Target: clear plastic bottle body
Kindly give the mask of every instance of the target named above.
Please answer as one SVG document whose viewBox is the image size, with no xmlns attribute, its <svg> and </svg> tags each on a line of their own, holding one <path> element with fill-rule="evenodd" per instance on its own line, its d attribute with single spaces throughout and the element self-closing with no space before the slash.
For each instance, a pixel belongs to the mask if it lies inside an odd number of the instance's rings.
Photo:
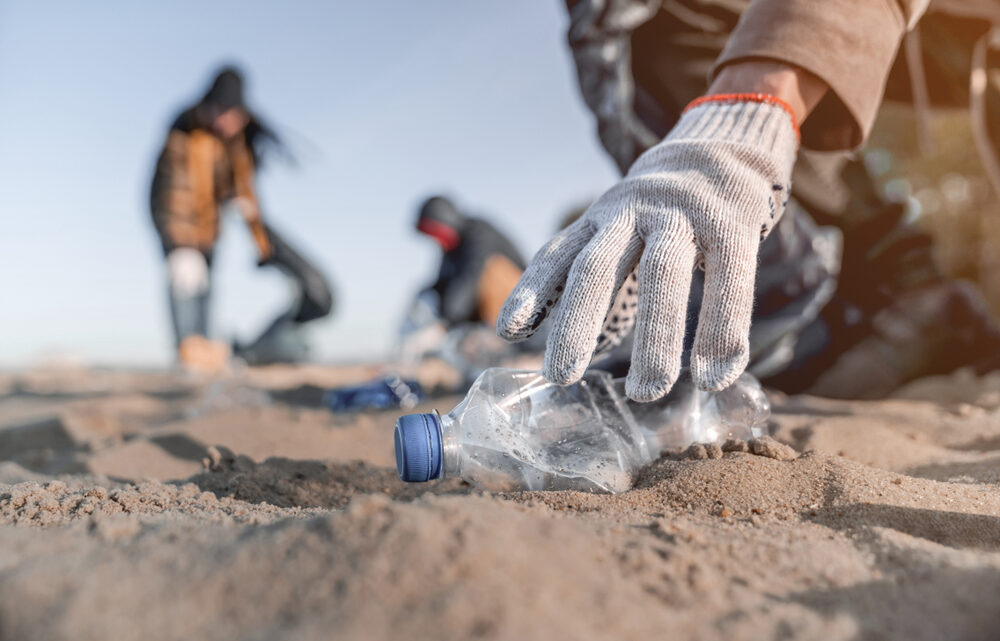
<svg viewBox="0 0 1000 641">
<path fill-rule="evenodd" d="M 624 382 L 600 371 L 589 371 L 580 382 L 567 386 L 554 385 L 535 372 L 496 368 L 486 370 L 473 384 L 464 400 L 444 417 L 436 413 L 404 416 L 397 422 L 396 445 L 397 466 L 403 480 L 424 481 L 441 477 L 460 477 L 477 486 L 496 491 L 531 490 L 567 490 L 621 492 L 631 488 L 639 470 L 666 449 L 685 447 L 693 443 L 721 442 L 733 438 L 745 440 L 765 434 L 770 410 L 767 398 L 756 379 L 746 373 L 725 391 L 709 393 L 697 390 L 689 381 L 680 381 L 666 398 L 648 404 L 629 401 L 624 393 Z"/>
<path fill-rule="evenodd" d="M 770 404 L 759 382 L 753 375 L 745 373 L 726 389 L 716 392 L 706 392 L 697 389 L 689 378 L 678 381 L 665 398 L 649 403 L 626 401 L 636 423 L 640 428 L 654 457 L 664 450 L 684 448 L 694 443 L 722 443 L 729 439 L 748 440 L 767 434 L 767 421 L 770 415 Z M 616 391 L 625 399 L 624 378 L 615 381 Z"/>
<path fill-rule="evenodd" d="M 644 437 L 616 392 L 610 375 L 600 371 L 589 372 L 580 383 L 564 387 L 548 382 L 536 372 L 489 369 L 476 380 L 464 401 L 441 420 L 445 476 L 459 476 L 476 485 L 493 490 L 570 490 L 620 492 L 630 488 L 636 471 L 651 458 Z"/>
</svg>

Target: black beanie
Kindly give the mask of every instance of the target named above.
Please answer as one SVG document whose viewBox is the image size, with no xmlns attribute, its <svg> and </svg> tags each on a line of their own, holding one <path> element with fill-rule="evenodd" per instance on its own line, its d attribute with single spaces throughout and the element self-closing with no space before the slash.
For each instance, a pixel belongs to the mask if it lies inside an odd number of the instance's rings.
<svg viewBox="0 0 1000 641">
<path fill-rule="evenodd" d="M 234 67 L 225 67 L 219 71 L 211 87 L 202 100 L 202 104 L 213 106 L 223 111 L 232 108 L 245 108 L 243 93 L 243 78 L 239 70 Z"/>
</svg>

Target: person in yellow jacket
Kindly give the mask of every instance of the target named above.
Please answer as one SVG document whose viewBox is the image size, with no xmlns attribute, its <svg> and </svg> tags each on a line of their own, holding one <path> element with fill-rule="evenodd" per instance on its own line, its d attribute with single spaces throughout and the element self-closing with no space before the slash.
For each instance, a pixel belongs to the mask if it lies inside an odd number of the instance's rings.
<svg viewBox="0 0 1000 641">
<path fill-rule="evenodd" d="M 268 143 L 280 146 L 279 138 L 245 105 L 242 74 L 234 67 L 225 67 L 218 72 L 210 88 L 200 101 L 180 114 L 170 128 L 166 142 L 157 162 L 151 190 L 151 214 L 166 258 L 172 319 L 178 356 L 181 364 L 198 369 L 218 370 L 228 361 L 230 351 L 228 345 L 208 339 L 208 315 L 210 291 L 210 266 L 220 227 L 220 208 L 227 203 L 235 203 L 247 225 L 257 250 L 260 265 L 276 262 L 294 279 L 310 282 L 317 293 L 308 301 L 298 300 L 297 307 L 309 307 L 308 321 L 328 314 L 333 302 L 324 278 L 292 250 L 262 219 L 254 185 L 255 170 L 260 160 L 262 147 Z M 289 323 L 302 322 L 301 309 L 295 309 L 278 319 Z M 287 261 L 276 255 L 276 248 L 285 252 Z M 308 268 L 305 277 L 300 274 L 302 265 Z"/>
</svg>

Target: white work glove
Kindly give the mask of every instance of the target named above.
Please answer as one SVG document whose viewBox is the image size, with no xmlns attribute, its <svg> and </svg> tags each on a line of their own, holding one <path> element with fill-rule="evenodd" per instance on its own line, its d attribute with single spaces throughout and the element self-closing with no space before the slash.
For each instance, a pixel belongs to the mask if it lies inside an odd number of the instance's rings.
<svg viewBox="0 0 1000 641">
<path fill-rule="evenodd" d="M 635 342 L 625 392 L 636 401 L 651 401 L 666 395 L 679 375 L 692 273 L 699 264 L 705 269 L 704 295 L 690 365 L 693 380 L 702 390 L 722 390 L 745 370 L 749 357 L 749 337 L 759 245 L 783 213 L 798 145 L 798 131 L 789 108 L 774 97 L 755 94 L 729 96 L 712 96 L 693 102 L 668 136 L 637 159 L 624 179 L 599 198 L 579 219 L 552 239 L 536 255 L 499 314 L 497 334 L 514 342 L 531 336 L 551 310 L 556 308 L 542 371 L 546 378 L 558 384 L 569 384 L 581 379 L 599 343 L 618 340 L 635 324 Z"/>
<path fill-rule="evenodd" d="M 169 252 L 166 258 L 169 284 L 173 296 L 183 299 L 196 297 L 208 292 L 210 284 L 210 276 L 208 264 L 204 254 L 199 250 L 188 247 L 178 247 Z"/>
</svg>

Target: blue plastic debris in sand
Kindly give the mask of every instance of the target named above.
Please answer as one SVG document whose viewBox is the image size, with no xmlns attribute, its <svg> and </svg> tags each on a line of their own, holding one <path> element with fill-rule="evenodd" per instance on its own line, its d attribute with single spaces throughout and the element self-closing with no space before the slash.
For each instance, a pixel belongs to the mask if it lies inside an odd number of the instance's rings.
<svg viewBox="0 0 1000 641">
<path fill-rule="evenodd" d="M 370 409 L 382 410 L 389 409 L 410 409 L 425 399 L 425 394 L 417 381 L 405 380 L 397 376 L 387 376 L 364 384 L 331 389 L 324 395 L 324 403 L 333 412 L 349 412 Z"/>
</svg>

